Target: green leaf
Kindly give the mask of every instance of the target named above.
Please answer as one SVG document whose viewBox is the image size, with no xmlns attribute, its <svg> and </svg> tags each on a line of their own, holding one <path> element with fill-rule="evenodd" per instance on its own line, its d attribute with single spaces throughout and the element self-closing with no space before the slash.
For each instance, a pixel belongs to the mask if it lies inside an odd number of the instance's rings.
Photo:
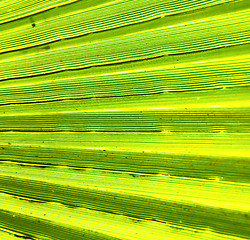
<svg viewBox="0 0 250 240">
<path fill-rule="evenodd" d="M 116 0 L 99 0 L 13 1 L 5 0 L 0 2 L 0 167 L 0 238 L 6 240 L 19 238 L 64 240 L 85 239 L 161 240 L 165 239 L 206 240 L 241 240 L 250 238 L 250 207 L 249 146 L 250 138 L 249 43 L 250 5 L 248 0 L 198 0 L 192 1 Z"/>
</svg>

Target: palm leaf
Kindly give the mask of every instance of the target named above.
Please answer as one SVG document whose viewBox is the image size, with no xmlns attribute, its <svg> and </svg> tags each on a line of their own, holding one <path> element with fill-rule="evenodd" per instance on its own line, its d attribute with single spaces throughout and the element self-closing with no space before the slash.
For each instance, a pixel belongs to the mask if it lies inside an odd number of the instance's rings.
<svg viewBox="0 0 250 240">
<path fill-rule="evenodd" d="M 249 94 L 249 43 L 250 5 L 247 0 L 198 0 L 192 1 L 116 0 L 61 0 L 51 1 L 3 0 L 0 4 L 0 116 L 0 239 L 7 239 L 115 239 L 131 240 L 136 239 L 182 239 L 189 240 L 246 239 L 250 238 L 249 136 L 250 131 L 249 116 L 250 103 Z"/>
</svg>

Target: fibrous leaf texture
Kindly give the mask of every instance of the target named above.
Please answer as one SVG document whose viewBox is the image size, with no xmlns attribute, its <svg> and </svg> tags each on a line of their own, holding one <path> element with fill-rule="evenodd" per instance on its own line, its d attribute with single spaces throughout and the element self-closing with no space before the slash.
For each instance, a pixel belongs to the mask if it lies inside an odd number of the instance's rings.
<svg viewBox="0 0 250 240">
<path fill-rule="evenodd" d="M 0 6 L 0 239 L 75 240 L 89 239 L 98 240 L 110 239 L 131 240 L 241 240 L 250 238 L 250 169 L 249 165 L 250 107 L 250 63 L 250 0 L 24 0 L 23 0 L 1 0 Z"/>
</svg>

